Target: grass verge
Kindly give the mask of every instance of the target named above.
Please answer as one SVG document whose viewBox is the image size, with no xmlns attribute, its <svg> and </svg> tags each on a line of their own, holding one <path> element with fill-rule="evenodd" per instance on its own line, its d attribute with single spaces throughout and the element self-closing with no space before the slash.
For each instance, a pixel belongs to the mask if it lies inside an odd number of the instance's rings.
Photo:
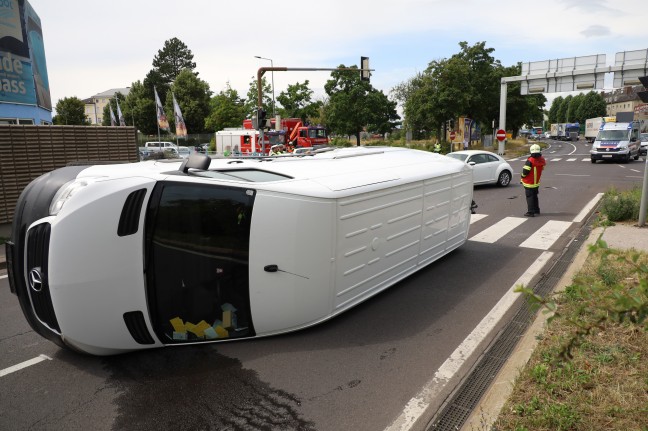
<svg viewBox="0 0 648 431">
<path fill-rule="evenodd" d="M 533 302 L 554 313 L 529 361 L 516 380 L 513 390 L 497 419 L 490 429 L 494 431 L 593 430 L 648 430 L 648 254 L 642 251 L 609 249 L 604 242 L 599 241 L 591 248 L 587 261 L 566 289 L 547 298 L 535 297 L 526 291 Z M 604 198 L 601 208 L 604 226 L 612 221 L 626 221 L 617 214 L 630 213 L 639 197 L 636 191 L 620 193 L 611 188 Z"/>
</svg>

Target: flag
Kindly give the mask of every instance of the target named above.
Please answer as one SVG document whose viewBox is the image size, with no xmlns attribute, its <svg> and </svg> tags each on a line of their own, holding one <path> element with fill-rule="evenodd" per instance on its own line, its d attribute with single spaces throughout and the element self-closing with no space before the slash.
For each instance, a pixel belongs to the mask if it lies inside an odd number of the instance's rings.
<svg viewBox="0 0 648 431">
<path fill-rule="evenodd" d="M 114 112 L 111 104 L 109 100 L 110 113 L 111 121 L 111 126 L 116 126 L 117 124 Z"/>
<path fill-rule="evenodd" d="M 166 116 L 155 87 L 154 86 L 154 91 L 156 107 L 157 119 L 159 128 L 168 131 L 169 129 L 169 124 Z"/>
<path fill-rule="evenodd" d="M 118 99 L 116 99 L 117 109 L 117 114 L 120 126 L 126 126 L 125 120 L 123 115 L 121 111 Z"/>
<path fill-rule="evenodd" d="M 173 97 L 174 115 L 175 122 L 176 128 L 176 137 L 187 137 L 187 131 L 185 123 L 183 118 L 182 113 L 173 93 L 172 92 Z"/>
</svg>

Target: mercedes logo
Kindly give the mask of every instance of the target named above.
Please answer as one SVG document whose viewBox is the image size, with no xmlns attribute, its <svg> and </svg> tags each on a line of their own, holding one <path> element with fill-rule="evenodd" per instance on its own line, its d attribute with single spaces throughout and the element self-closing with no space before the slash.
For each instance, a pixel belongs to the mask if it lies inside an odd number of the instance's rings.
<svg viewBox="0 0 648 431">
<path fill-rule="evenodd" d="M 32 290 L 36 292 L 41 292 L 43 285 L 43 276 L 40 271 L 40 268 L 34 268 L 29 271 L 28 279 L 29 285 Z"/>
</svg>

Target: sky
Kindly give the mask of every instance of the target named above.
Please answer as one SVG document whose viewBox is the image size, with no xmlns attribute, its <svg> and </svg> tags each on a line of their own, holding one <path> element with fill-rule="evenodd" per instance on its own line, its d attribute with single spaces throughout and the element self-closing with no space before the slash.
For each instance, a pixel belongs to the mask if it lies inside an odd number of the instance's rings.
<svg viewBox="0 0 648 431">
<path fill-rule="evenodd" d="M 152 68 L 152 60 L 167 40 L 177 36 L 193 52 L 197 72 L 216 95 L 230 85 L 244 98 L 260 67 L 319 68 L 359 65 L 361 55 L 370 58 L 371 85 L 387 94 L 397 85 L 424 71 L 431 61 L 448 58 L 460 51 L 459 42 L 464 41 L 471 45 L 481 42 L 494 49 L 492 56 L 505 65 L 601 54 L 606 54 L 606 65 L 614 65 L 615 54 L 623 51 L 648 50 L 648 3 L 644 0 L 465 0 L 460 2 L 427 0 L 279 0 L 273 1 L 181 0 L 28 0 L 41 19 L 52 103 L 66 97 L 88 98 L 95 94 L 114 88 L 128 87 L 135 81 L 141 81 Z M 325 96 L 323 88 L 331 73 L 326 71 L 296 72 L 266 73 L 268 83 L 274 82 L 275 97 L 289 85 L 308 80 L 316 99 Z M 545 94 L 549 101 L 569 93 Z M 604 87 L 611 89 L 612 81 L 610 73 Z"/>
</svg>

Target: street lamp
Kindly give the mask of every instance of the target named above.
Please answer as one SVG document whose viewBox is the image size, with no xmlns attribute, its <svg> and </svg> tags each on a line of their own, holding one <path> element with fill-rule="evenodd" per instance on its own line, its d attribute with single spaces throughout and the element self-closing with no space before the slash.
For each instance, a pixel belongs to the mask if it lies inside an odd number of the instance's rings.
<svg viewBox="0 0 648 431">
<path fill-rule="evenodd" d="M 273 117 L 275 117 L 275 102 L 274 81 L 274 71 L 271 71 L 272 89 L 272 107 Z M 260 56 L 253 56 L 258 59 L 267 60 L 271 62 L 271 66 L 273 69 L 273 60 L 269 58 L 265 58 Z"/>
</svg>

